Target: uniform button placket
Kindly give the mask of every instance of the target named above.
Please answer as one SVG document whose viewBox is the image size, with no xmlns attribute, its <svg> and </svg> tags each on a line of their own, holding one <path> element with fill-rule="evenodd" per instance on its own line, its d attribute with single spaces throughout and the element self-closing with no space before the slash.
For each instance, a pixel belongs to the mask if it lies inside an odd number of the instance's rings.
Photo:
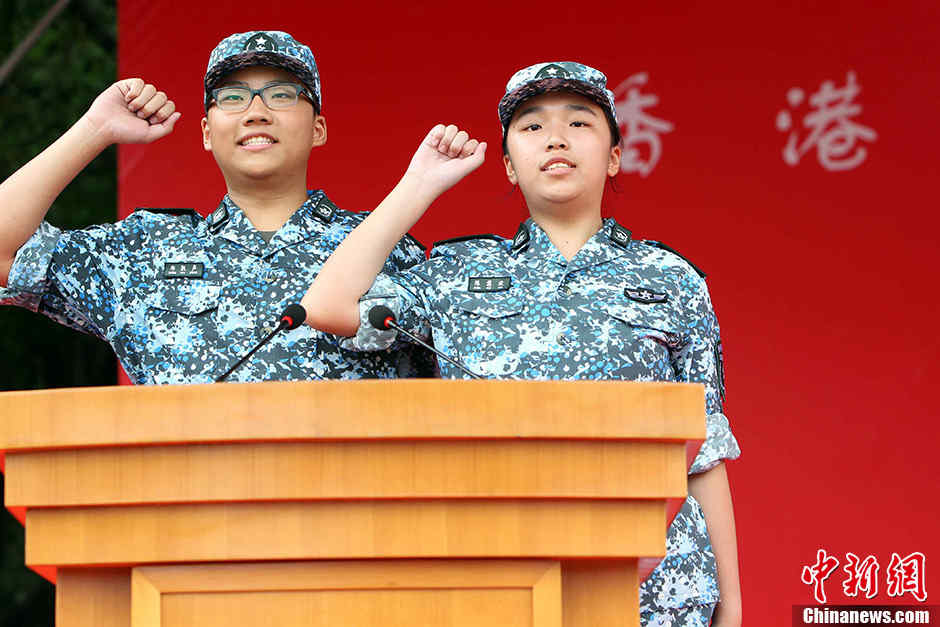
<svg viewBox="0 0 940 627">
<path fill-rule="evenodd" d="M 561 296 L 567 297 L 571 295 L 572 291 L 569 285 L 570 278 L 570 274 L 568 273 L 567 268 L 565 268 L 558 286 L 557 293 Z"/>
</svg>

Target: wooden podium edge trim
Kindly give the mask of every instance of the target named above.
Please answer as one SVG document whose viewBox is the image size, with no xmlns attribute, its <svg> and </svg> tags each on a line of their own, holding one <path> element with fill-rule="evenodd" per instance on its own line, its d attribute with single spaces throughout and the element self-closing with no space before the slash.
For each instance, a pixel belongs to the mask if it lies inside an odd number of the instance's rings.
<svg viewBox="0 0 940 627">
<path fill-rule="evenodd" d="M 144 570 L 135 567 L 131 571 L 131 626 L 136 627 L 161 627 L 161 596 L 162 592 Z"/>
<path fill-rule="evenodd" d="M 654 382 L 566 381 L 475 381 L 414 379 L 389 381 L 340 381 L 256 383 L 62 389 L 37 392 L 9 392 L 0 394 L 0 414 L 9 417 L 0 424 L 0 450 L 46 449 L 162 443 L 309 440 L 495 438 L 554 438 L 617 439 L 654 438 L 676 440 L 704 438 L 704 390 L 701 384 Z M 415 413 L 416 404 L 447 418 Z M 584 415 L 596 416 L 585 424 Z"/>
<path fill-rule="evenodd" d="M 544 572 L 532 589 L 533 626 L 562 627 L 563 605 L 561 575 L 561 562 L 553 562 Z"/>
<path fill-rule="evenodd" d="M 337 561 L 224 564 L 210 564 L 175 566 L 142 566 L 131 570 L 131 626 L 136 627 L 160 627 L 162 618 L 161 596 L 165 594 L 286 591 L 316 591 L 474 588 L 479 589 L 530 589 L 532 597 L 533 625 L 540 627 L 561 627 L 562 606 L 561 565 L 557 560 L 409 560 Z"/>
</svg>

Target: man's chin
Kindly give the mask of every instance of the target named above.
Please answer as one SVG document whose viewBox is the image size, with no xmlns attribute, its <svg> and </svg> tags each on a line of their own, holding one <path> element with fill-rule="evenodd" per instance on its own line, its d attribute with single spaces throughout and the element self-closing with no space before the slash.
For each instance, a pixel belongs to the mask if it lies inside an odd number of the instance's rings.
<svg viewBox="0 0 940 627">
<path fill-rule="evenodd" d="M 267 165 L 259 165 L 252 167 L 244 167 L 231 170 L 235 178 L 258 182 L 268 180 L 279 175 L 283 175 L 284 171 L 283 169 Z"/>
</svg>

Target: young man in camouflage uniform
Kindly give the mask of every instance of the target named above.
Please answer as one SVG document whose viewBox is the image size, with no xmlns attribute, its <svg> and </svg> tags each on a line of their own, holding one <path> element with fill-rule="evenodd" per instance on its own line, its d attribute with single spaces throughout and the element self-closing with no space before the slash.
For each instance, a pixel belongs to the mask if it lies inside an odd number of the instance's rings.
<svg viewBox="0 0 940 627">
<path fill-rule="evenodd" d="M 283 31 L 239 33 L 222 40 L 211 54 L 204 83 L 206 115 L 202 122 L 204 148 L 214 154 L 229 191 L 207 220 L 191 210 L 140 209 L 122 222 L 63 232 L 43 220 L 58 193 L 96 156 L 111 143 L 148 143 L 169 135 L 180 115 L 165 94 L 139 78 L 120 80 L 99 96 L 83 117 L 52 145 L 0 185 L 0 303 L 26 307 L 109 342 L 132 380 L 138 383 L 191 383 L 212 381 L 265 336 L 287 304 L 298 301 L 326 258 L 364 216 L 337 209 L 322 191 L 306 189 L 307 163 L 312 149 L 327 142 L 318 70 L 311 50 Z M 430 360 L 417 350 L 366 355 L 344 352 L 331 337 L 305 326 L 279 335 L 231 375 L 230 381 L 430 376 Z M 385 264 L 391 273 L 424 260 L 423 248 L 407 236 L 398 242 Z"/>
</svg>

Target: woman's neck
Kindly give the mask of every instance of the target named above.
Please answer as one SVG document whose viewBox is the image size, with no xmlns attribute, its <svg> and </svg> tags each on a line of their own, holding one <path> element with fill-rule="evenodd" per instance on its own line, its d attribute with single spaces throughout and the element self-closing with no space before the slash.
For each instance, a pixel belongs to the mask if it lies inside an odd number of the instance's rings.
<svg viewBox="0 0 940 627">
<path fill-rule="evenodd" d="M 603 224 L 599 208 L 595 210 L 569 213 L 548 212 L 531 210 L 531 215 L 534 222 L 539 225 L 563 256 L 570 262 L 584 244 L 600 230 Z"/>
</svg>

